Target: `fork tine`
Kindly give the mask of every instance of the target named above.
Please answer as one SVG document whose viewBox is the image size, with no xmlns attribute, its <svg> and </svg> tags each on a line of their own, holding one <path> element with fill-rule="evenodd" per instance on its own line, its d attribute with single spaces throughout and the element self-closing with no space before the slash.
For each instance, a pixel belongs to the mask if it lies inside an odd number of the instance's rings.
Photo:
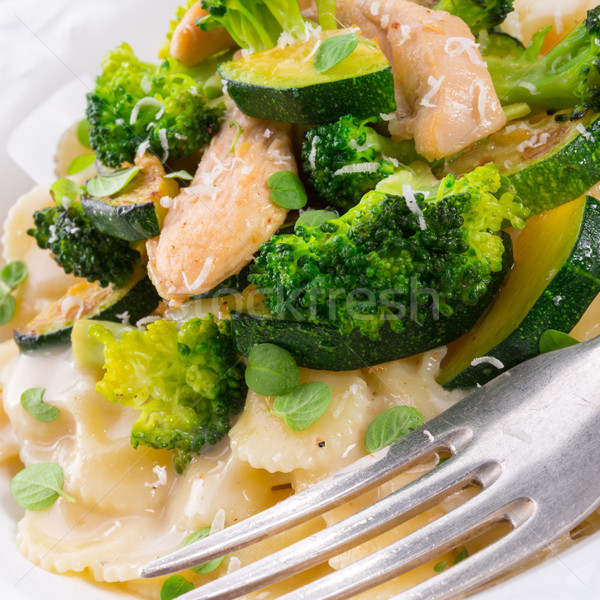
<svg viewBox="0 0 600 600">
<path fill-rule="evenodd" d="M 466 468 L 464 460 L 455 461 L 449 460 L 434 470 L 348 518 L 263 559 L 258 560 L 226 577 L 207 584 L 186 597 L 190 600 L 198 598 L 205 600 L 223 600 L 236 597 L 284 579 L 322 563 L 329 558 L 340 553 L 405 521 L 433 505 L 442 498 L 475 482 L 485 488 L 492 484 L 501 473 L 501 467 L 496 463 L 484 463 L 472 469 Z"/>
<path fill-rule="evenodd" d="M 537 522 L 543 520 L 540 515 L 536 514 L 533 519 L 471 556 L 436 576 L 394 597 L 389 600 L 448 600 L 474 590 L 482 584 L 495 578 L 533 555 L 544 548 L 553 541 L 541 532 L 536 531 Z M 560 537 L 558 533 L 553 538 Z"/>
<path fill-rule="evenodd" d="M 444 422 L 439 422 L 440 431 L 431 442 L 419 429 L 390 446 L 366 457 L 335 475 L 291 497 L 271 508 L 213 535 L 156 560 L 142 567 L 140 573 L 141 577 L 152 577 L 167 574 L 194 566 L 233 552 L 258 541 L 292 527 L 341 504 L 381 484 L 421 461 L 425 456 L 444 451 L 456 453 L 469 443 L 472 438 L 471 429 L 464 427 L 450 427 Z M 428 427 L 433 430 L 431 422 Z"/>
<path fill-rule="evenodd" d="M 396 577 L 462 544 L 497 523 L 504 521 L 510 521 L 515 529 L 519 527 L 531 517 L 535 509 L 535 503 L 528 499 L 520 499 L 504 506 L 497 506 L 498 499 L 491 490 L 486 490 L 465 504 L 400 540 L 354 563 L 343 569 L 283 596 L 278 600 L 344 600 Z M 182 600 L 200 600 L 204 596 L 183 595 Z M 428 600 L 433 600 L 434 596 L 422 596 Z"/>
</svg>

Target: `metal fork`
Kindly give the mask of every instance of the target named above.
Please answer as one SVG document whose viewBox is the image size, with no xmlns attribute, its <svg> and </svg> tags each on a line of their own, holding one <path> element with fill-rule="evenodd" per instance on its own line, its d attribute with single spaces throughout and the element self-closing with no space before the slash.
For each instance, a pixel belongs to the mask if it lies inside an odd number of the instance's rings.
<svg viewBox="0 0 600 600">
<path fill-rule="evenodd" d="M 600 336 L 587 342 L 537 357 L 509 370 L 473 393 L 427 424 L 384 449 L 357 462 L 333 476 L 259 514 L 142 567 L 141 576 L 150 577 L 171 573 L 223 556 L 331 509 L 386 481 L 436 453 L 450 453 L 452 457 L 408 485 L 346 519 L 284 549 L 181 596 L 182 600 L 232 599 L 284 579 L 320 563 L 419 514 L 452 493 L 475 483 L 482 491 L 462 505 L 402 539 L 345 568 L 281 597 L 280 600 L 343 600 L 389 580 L 460 545 L 497 523 L 508 523 L 512 528 L 507 534 L 470 557 L 395 597 L 394 600 L 437 600 L 457 597 L 506 571 L 565 534 L 600 505 L 600 461 L 597 456 L 600 439 Z"/>
</svg>

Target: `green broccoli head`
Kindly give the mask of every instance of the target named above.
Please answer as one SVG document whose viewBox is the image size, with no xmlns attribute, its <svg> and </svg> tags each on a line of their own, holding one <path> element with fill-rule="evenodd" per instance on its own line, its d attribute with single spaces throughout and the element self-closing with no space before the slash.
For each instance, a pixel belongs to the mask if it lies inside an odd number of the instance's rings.
<svg viewBox="0 0 600 600">
<path fill-rule="evenodd" d="M 140 258 L 140 253 L 131 248 L 128 242 L 100 232 L 93 225 L 82 209 L 80 203 L 75 203 L 68 207 L 55 206 L 36 211 L 33 216 L 35 228 L 27 230 L 27 234 L 34 237 L 40 248 L 50 250 L 53 259 L 62 267 L 65 272 L 97 282 L 103 287 L 112 284 L 118 288 L 129 281 Z"/>
<path fill-rule="evenodd" d="M 310 183 L 323 201 L 344 211 L 357 204 L 365 193 L 374 189 L 381 180 L 393 174 L 401 162 L 407 164 L 420 158 L 415 150 L 413 141 L 396 144 L 388 138 L 377 133 L 374 129 L 352 115 L 347 115 L 335 122 L 309 130 L 306 134 L 302 149 L 303 168 L 308 175 Z"/>
<path fill-rule="evenodd" d="M 503 23 L 507 15 L 514 10 L 513 5 L 513 0 L 441 0 L 433 7 L 438 10 L 443 10 L 461 18 L 469 27 L 473 33 L 477 33 L 482 30 L 489 30 Z"/>
<path fill-rule="evenodd" d="M 550 28 L 545 28 L 536 34 L 527 48 L 520 48 L 507 53 L 503 44 L 490 43 L 488 47 L 482 42 L 482 54 L 487 63 L 498 97 L 503 105 L 525 102 L 535 111 L 564 109 L 568 108 L 600 110 L 600 5 L 588 12 L 585 20 L 545 55 L 539 57 L 544 39 Z"/>
<path fill-rule="evenodd" d="M 86 117 L 90 124 L 90 143 L 100 161 L 109 167 L 119 167 L 124 162 L 132 162 L 141 146 L 148 145 L 148 149 L 164 161 L 168 157 L 177 158 L 190 155 L 209 141 L 218 128 L 223 109 L 222 105 L 213 106 L 207 100 L 200 83 L 176 59 L 168 59 L 158 66 L 138 60 L 128 44 L 123 44 L 106 55 L 102 63 L 103 72 L 97 79 L 94 91 L 87 95 Z"/>
<path fill-rule="evenodd" d="M 504 249 L 503 239 L 497 234 L 506 220 L 521 229 L 528 211 L 511 193 L 502 189 L 503 182 L 496 167 L 490 163 L 457 180 L 447 176 L 431 198 L 405 184 L 394 194 L 377 190 L 368 193 L 359 204 L 342 216 L 315 227 L 298 227 L 295 235 L 277 235 L 264 244 L 251 270 L 250 279 L 266 297 L 265 304 L 274 316 L 286 319 L 335 324 L 344 336 L 356 329 L 376 340 L 386 319 L 395 331 L 402 331 L 408 317 L 422 323 L 430 312 L 431 298 L 422 290 L 432 290 L 437 296 L 439 313 L 447 318 L 461 305 L 474 305 L 485 294 L 494 272 L 501 272 Z"/>
<path fill-rule="evenodd" d="M 132 427 L 131 442 L 134 447 L 140 445 L 173 451 L 176 468 L 180 473 L 191 458 L 191 453 L 198 453 L 204 445 L 217 443 L 230 430 L 230 417 L 243 409 L 246 391 L 243 364 L 238 361 L 232 346 L 229 321 L 215 322 L 213 315 L 209 314 L 202 318 L 194 318 L 178 326 L 175 321 L 160 320 L 150 324 L 145 331 L 136 330 L 124 332 L 118 342 L 109 330 L 98 324 L 90 327 L 90 335 L 104 344 L 105 372 L 103 379 L 97 384 L 97 390 L 112 402 L 132 407 L 140 411 L 140 415 Z"/>
<path fill-rule="evenodd" d="M 257 51 L 264 50 L 274 47 L 283 33 L 294 39 L 298 39 L 306 35 L 306 20 L 302 17 L 297 0 L 202 0 L 202 6 L 209 14 L 195 23 L 201 28 L 206 31 L 223 26 L 240 47 Z M 335 29 L 337 25 L 335 19 L 335 0 L 317 0 L 319 23 L 324 29 Z"/>
</svg>

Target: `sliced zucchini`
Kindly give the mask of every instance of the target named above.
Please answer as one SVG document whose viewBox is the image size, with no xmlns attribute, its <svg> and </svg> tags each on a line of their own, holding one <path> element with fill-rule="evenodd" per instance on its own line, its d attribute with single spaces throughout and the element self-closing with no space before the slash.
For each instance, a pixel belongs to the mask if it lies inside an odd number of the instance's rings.
<svg viewBox="0 0 600 600">
<path fill-rule="evenodd" d="M 492 162 L 496 164 L 503 174 L 508 176 L 517 193 L 534 214 L 544 211 L 579 197 L 600 180 L 600 117 L 598 113 L 588 112 L 578 121 L 561 121 L 561 115 L 539 115 L 530 119 L 512 122 L 500 131 L 474 144 L 464 151 L 446 162 L 446 171 L 458 175 L 471 171 L 478 166 Z"/>
<path fill-rule="evenodd" d="M 471 306 L 464 305 L 448 317 L 433 318 L 422 325 L 410 319 L 401 333 L 396 333 L 386 324 L 381 328 L 379 340 L 374 340 L 355 331 L 349 336 L 341 335 L 336 327 L 330 325 L 274 319 L 267 314 L 240 312 L 231 312 L 234 346 L 240 354 L 247 356 L 254 345 L 265 343 L 273 343 L 289 351 L 301 366 L 322 370 L 341 371 L 356 369 L 410 356 L 445 344 L 457 338 L 473 327 L 499 290 L 513 263 L 512 246 L 509 236 L 504 233 L 505 251 L 502 271 L 494 274 L 487 291 L 478 304 Z"/>
<path fill-rule="evenodd" d="M 158 235 L 167 209 L 161 205 L 160 199 L 166 196 L 175 197 L 179 192 L 179 187 L 175 180 L 165 178 L 165 172 L 158 158 L 149 153 L 135 160 L 136 165 L 142 169 L 125 188 L 116 195 L 99 198 L 87 196 L 82 199 L 82 207 L 96 229 L 109 235 L 129 241 L 148 239 Z"/>
<path fill-rule="evenodd" d="M 24 327 L 14 332 L 14 339 L 22 350 L 31 350 L 44 348 L 50 345 L 69 342 L 74 323 L 79 319 L 95 319 L 120 322 L 127 316 L 132 323 L 150 314 L 159 305 L 160 297 L 144 271 L 140 271 L 129 284 L 120 288 L 104 287 L 85 281 L 72 286 L 63 297 L 51 304 Z"/>
<path fill-rule="evenodd" d="M 600 202 L 592 197 L 582 198 L 530 219 L 524 231 L 520 233 L 514 243 L 515 266 L 502 290 L 484 317 L 472 330 L 449 346 L 438 381 L 449 388 L 464 388 L 483 384 L 503 371 L 538 354 L 540 336 L 545 330 L 552 329 L 567 333 L 575 326 L 593 300 L 600 292 Z M 479 358 L 484 358 L 483 362 L 470 363 Z"/>
<path fill-rule="evenodd" d="M 331 36 L 346 33 L 342 31 L 326 31 L 319 37 L 256 53 L 219 65 L 219 72 L 226 85 L 229 94 L 243 113 L 256 118 L 301 124 L 316 125 L 332 122 L 344 115 L 351 114 L 359 118 L 368 118 L 395 110 L 394 83 L 391 67 L 378 45 L 370 40 L 365 43 L 359 43 L 352 54 L 324 73 L 318 73 L 313 67 L 313 56 L 316 44 Z"/>
</svg>

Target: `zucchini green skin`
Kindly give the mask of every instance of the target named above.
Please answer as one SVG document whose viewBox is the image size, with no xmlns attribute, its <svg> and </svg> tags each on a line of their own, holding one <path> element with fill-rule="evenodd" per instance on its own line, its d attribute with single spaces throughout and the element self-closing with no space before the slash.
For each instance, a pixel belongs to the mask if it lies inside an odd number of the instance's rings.
<svg viewBox="0 0 600 600">
<path fill-rule="evenodd" d="M 109 204 L 100 198 L 83 197 L 82 202 L 82 208 L 96 229 L 106 234 L 129 241 L 137 241 L 151 238 L 160 234 L 160 226 L 153 201 L 115 206 Z"/>
<path fill-rule="evenodd" d="M 600 115 L 595 115 L 591 123 L 586 126 L 587 133 L 578 135 L 555 152 L 550 152 L 518 171 L 506 174 L 514 187 L 517 194 L 534 214 L 547 210 L 574 199 L 585 193 L 600 180 Z"/>
<path fill-rule="evenodd" d="M 127 291 L 127 288 L 119 288 L 114 290 L 114 300 L 109 306 L 106 302 L 95 314 L 86 315 L 85 318 L 97 320 L 119 322 L 123 320 L 117 316 L 127 312 L 132 323 L 148 315 L 155 310 L 161 299 L 149 278 L 145 276 Z M 70 343 L 71 333 L 73 326 L 73 321 L 54 328 L 50 327 L 46 330 L 35 333 L 15 330 L 13 335 L 15 341 L 21 350 L 27 351 L 44 349 L 53 345 Z"/>
<path fill-rule="evenodd" d="M 468 388 L 484 384 L 504 371 L 539 354 L 539 339 L 543 332 L 549 329 L 569 333 L 579 321 L 588 307 L 600 292 L 600 201 L 588 195 L 583 217 L 581 230 L 575 244 L 565 263 L 555 276 L 515 330 L 486 354 L 501 361 L 504 367 L 499 369 L 486 362 L 468 367 L 444 385 L 447 389 Z"/>
<path fill-rule="evenodd" d="M 226 81 L 228 93 L 240 110 L 249 116 L 261 119 L 309 125 L 319 125 L 333 122 L 345 115 L 351 114 L 361 119 L 371 118 L 375 115 L 390 113 L 396 109 L 394 94 L 394 83 L 391 66 L 371 73 L 340 80 L 284 89 L 278 89 L 241 82 L 229 78 L 224 64 L 219 69 L 222 78 Z"/>
<path fill-rule="evenodd" d="M 502 271 L 495 273 L 485 294 L 475 306 L 459 306 L 449 318 L 432 319 L 421 325 L 412 320 L 408 321 L 401 333 L 394 332 L 387 323 L 380 329 L 380 339 L 374 340 L 355 331 L 348 336 L 341 335 L 338 329 L 332 325 L 274 319 L 268 316 L 237 312 L 231 312 L 233 342 L 237 352 L 247 357 L 253 346 L 263 343 L 273 343 L 289 351 L 295 358 L 300 366 L 322 370 L 339 371 L 352 370 L 406 357 L 446 344 L 467 332 L 483 314 L 502 285 L 513 263 L 512 244 L 508 235 L 503 234 L 505 249 Z"/>
</svg>

